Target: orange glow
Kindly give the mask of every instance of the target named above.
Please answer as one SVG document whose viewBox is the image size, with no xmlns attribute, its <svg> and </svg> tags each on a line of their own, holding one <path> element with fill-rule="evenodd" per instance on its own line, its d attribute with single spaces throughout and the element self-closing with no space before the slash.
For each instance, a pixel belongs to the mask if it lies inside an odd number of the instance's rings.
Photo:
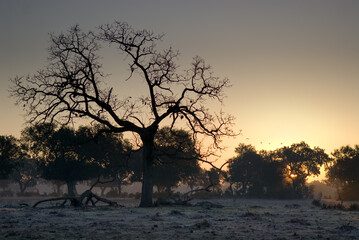
<svg viewBox="0 0 359 240">
<path fill-rule="evenodd" d="M 290 175 L 291 178 L 296 178 L 297 176 L 298 175 L 293 173 L 291 174 Z"/>
</svg>

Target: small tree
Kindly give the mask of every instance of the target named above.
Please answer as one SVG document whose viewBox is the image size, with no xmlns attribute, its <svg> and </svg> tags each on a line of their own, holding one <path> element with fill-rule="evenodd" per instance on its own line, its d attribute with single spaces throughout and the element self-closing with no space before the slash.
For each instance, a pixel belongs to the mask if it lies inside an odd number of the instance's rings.
<svg viewBox="0 0 359 240">
<path fill-rule="evenodd" d="M 305 184 L 308 176 L 312 175 L 316 176 L 320 174 L 320 168 L 323 164 L 327 164 L 331 160 L 324 150 L 318 147 L 312 149 L 309 145 L 303 142 L 296 144 L 292 144 L 291 147 L 284 147 L 276 151 L 276 156 L 283 164 L 283 174 L 292 184 L 293 189 L 295 197 L 301 197 L 308 194 L 308 190 Z"/>
<path fill-rule="evenodd" d="M 16 138 L 12 136 L 0 136 L 0 179 L 7 179 L 11 173 L 14 167 L 15 161 L 19 157 L 20 151 Z"/>
<path fill-rule="evenodd" d="M 30 117 L 30 122 L 52 122 L 56 120 L 65 125 L 75 119 L 86 117 L 106 126 L 106 131 L 117 132 L 131 132 L 137 134 L 141 140 L 143 149 L 143 178 L 142 185 L 141 206 L 152 206 L 154 146 L 154 138 L 160 125 L 165 119 L 169 119 L 172 127 L 179 122 L 186 123 L 188 128 L 196 135 L 203 135 L 211 137 L 215 147 L 219 147 L 220 136 L 234 135 L 230 128 L 233 118 L 222 113 L 212 114 L 205 105 L 205 101 L 214 100 L 222 102 L 224 89 L 229 85 L 228 79 L 221 79 L 213 75 L 211 68 L 201 57 L 195 57 L 188 70 L 180 72 L 176 63 L 178 52 L 171 48 L 162 51 L 157 49 L 156 43 L 164 37 L 145 30 L 136 31 L 126 23 L 116 22 L 101 26 L 99 32 L 82 32 L 78 26 L 74 26 L 65 34 L 51 35 L 51 45 L 49 49 L 50 65 L 33 76 L 24 77 L 16 77 L 13 81 L 12 95 L 17 98 L 17 103 L 24 105 Z M 141 80 L 148 91 L 147 95 L 134 99 L 130 96 L 122 99 L 117 97 L 113 88 L 104 89 L 102 83 L 106 79 L 99 61 L 99 51 L 101 42 L 109 44 L 125 55 L 130 67 L 130 76 L 128 81 Z"/>
<path fill-rule="evenodd" d="M 285 176 L 283 176 L 283 163 L 276 158 L 275 152 L 262 150 L 259 153 L 264 160 L 261 174 L 260 177 L 263 184 L 264 192 L 264 197 L 284 198 L 288 197 L 286 195 L 287 189 L 285 183 Z"/>
<path fill-rule="evenodd" d="M 254 147 L 250 145 L 240 144 L 236 149 L 237 157 L 230 159 L 228 165 L 228 170 L 230 186 L 235 185 L 235 191 L 239 193 L 240 196 L 245 196 L 250 193 L 254 194 L 258 196 L 263 195 L 263 188 L 265 185 L 262 176 L 265 171 L 265 167 L 264 160 L 260 154 L 258 154 Z"/>
<path fill-rule="evenodd" d="M 194 141 L 192 139 L 189 133 L 183 130 L 171 129 L 168 126 L 159 130 L 155 136 L 155 152 L 154 175 L 154 185 L 157 186 L 158 190 L 166 189 L 167 194 L 171 196 L 171 189 L 186 181 L 190 177 L 199 174 L 201 169 L 198 162 L 199 155 L 196 150 Z"/>
<path fill-rule="evenodd" d="M 19 184 L 20 195 L 24 195 L 26 188 L 36 185 L 38 174 L 36 161 L 30 158 L 26 151 L 21 144 L 15 137 L 11 136 L 0 136 L 0 178 L 9 178 Z"/>
<path fill-rule="evenodd" d="M 96 176 L 106 178 L 106 183 L 100 183 L 100 187 L 110 186 L 113 187 L 117 187 L 119 196 L 121 195 L 122 185 L 129 184 L 129 178 L 133 173 L 128 163 L 132 150 L 131 144 L 123 138 L 123 134 L 110 132 L 101 132 L 101 126 L 97 125 L 93 127 L 80 127 L 77 132 L 77 136 L 80 138 L 80 142 L 85 142 L 80 149 L 81 154 L 91 159 L 95 163 L 102 167 L 100 172 L 99 170 Z M 109 182 L 112 178 L 113 182 Z M 103 194 L 104 188 L 102 192 Z"/>
<path fill-rule="evenodd" d="M 333 163 L 327 167 L 327 174 L 328 182 L 332 184 L 337 186 L 337 191 L 339 199 L 344 200 L 359 200 L 359 176 L 358 172 L 359 166 L 359 145 L 355 145 L 354 147 L 346 146 L 341 147 L 340 149 L 336 149 L 332 154 L 334 158 Z"/>
<path fill-rule="evenodd" d="M 25 154 L 20 158 L 16 160 L 14 168 L 10 176 L 10 179 L 15 182 L 19 185 L 20 195 L 22 196 L 24 195 L 27 188 L 31 187 L 36 185 L 39 177 L 39 173 L 37 164 L 36 160 L 30 158 Z"/>
<path fill-rule="evenodd" d="M 80 150 L 82 146 L 85 142 L 83 138 L 79 138 L 73 129 L 62 127 L 58 129 L 52 124 L 39 124 L 26 128 L 22 133 L 23 141 L 27 143 L 32 155 L 36 156 L 39 161 L 41 170 L 41 174 L 44 179 L 62 181 L 66 183 L 68 188 L 68 195 L 74 196 L 76 191 L 75 186 L 77 181 L 86 180 L 96 176 L 101 167 L 96 163 L 94 163 L 89 155 Z"/>
<path fill-rule="evenodd" d="M 221 185 L 222 175 L 223 177 L 221 169 L 214 168 L 210 168 L 212 169 L 202 171 L 203 176 L 203 180 L 201 184 L 203 187 L 207 189 L 207 191 L 211 191 L 218 195 L 223 193 L 222 192 Z"/>
</svg>

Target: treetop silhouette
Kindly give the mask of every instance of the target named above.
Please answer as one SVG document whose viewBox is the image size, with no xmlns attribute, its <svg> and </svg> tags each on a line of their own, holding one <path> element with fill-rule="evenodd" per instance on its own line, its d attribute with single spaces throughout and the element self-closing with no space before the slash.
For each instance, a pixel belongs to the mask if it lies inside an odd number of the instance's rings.
<svg viewBox="0 0 359 240">
<path fill-rule="evenodd" d="M 77 24 L 67 32 L 56 35 L 50 35 L 51 45 L 48 50 L 49 54 L 49 65 L 33 75 L 12 78 L 13 85 L 11 93 L 17 99 L 17 103 L 23 105 L 29 116 L 29 121 L 33 123 L 42 122 L 58 122 L 62 124 L 67 124 L 78 118 L 88 118 L 105 126 L 103 131 L 136 133 L 141 138 L 143 149 L 143 180 L 141 200 L 141 206 L 152 206 L 153 155 L 154 137 L 161 122 L 165 119 L 171 119 L 171 128 L 179 121 L 184 122 L 195 138 L 199 135 L 212 137 L 214 147 L 219 148 L 220 138 L 224 136 L 231 136 L 236 135 L 232 130 L 233 117 L 222 112 L 214 114 L 205 105 L 206 101 L 213 99 L 221 103 L 224 96 L 224 89 L 229 86 L 229 81 L 226 77 L 222 79 L 214 75 L 210 66 L 200 57 L 194 57 L 189 69 L 180 74 L 176 61 L 179 53 L 171 48 L 159 51 L 156 44 L 164 37 L 147 30 L 136 30 L 126 23 L 116 21 L 112 24 L 103 25 L 95 32 L 83 32 Z M 130 77 L 126 81 L 138 81 L 138 77 L 133 77 L 135 73 L 143 80 L 148 91 L 146 96 L 134 99 L 130 96 L 121 98 L 115 93 L 115 89 L 103 87 L 106 77 L 100 62 L 100 48 L 105 42 L 123 54 L 129 62 Z"/>
</svg>

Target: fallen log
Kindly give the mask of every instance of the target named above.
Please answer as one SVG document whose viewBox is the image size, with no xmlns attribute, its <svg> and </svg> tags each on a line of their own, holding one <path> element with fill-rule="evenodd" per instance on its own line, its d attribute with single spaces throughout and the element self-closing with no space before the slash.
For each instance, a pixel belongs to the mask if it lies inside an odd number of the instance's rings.
<svg viewBox="0 0 359 240">
<path fill-rule="evenodd" d="M 108 206 L 117 207 L 123 207 L 122 205 L 118 204 L 118 203 L 105 198 L 100 197 L 93 193 L 89 190 L 87 190 L 78 197 L 65 197 L 51 198 L 43 200 L 41 200 L 37 202 L 33 205 L 33 208 L 37 207 L 40 204 L 45 202 L 58 201 L 63 201 L 61 205 L 59 206 L 63 206 L 69 201 L 70 201 L 70 205 L 76 207 L 84 207 L 88 206 L 91 202 L 92 206 L 96 206 L 97 203 L 100 202 L 108 204 Z"/>
<path fill-rule="evenodd" d="M 61 205 L 59 206 L 63 206 L 68 202 L 66 201 L 70 201 L 70 205 L 76 207 L 84 207 L 89 206 L 89 202 L 90 203 L 94 206 L 99 202 L 105 203 L 109 206 L 116 207 L 125 207 L 122 205 L 118 204 L 118 203 L 105 198 L 100 197 L 91 191 L 96 184 L 101 183 L 99 177 L 96 182 L 91 186 L 89 190 L 87 190 L 77 197 L 73 196 L 62 197 L 45 199 L 46 200 L 41 200 L 37 202 L 33 205 L 33 208 L 37 207 L 40 204 L 45 202 L 58 201 L 63 201 Z"/>
</svg>

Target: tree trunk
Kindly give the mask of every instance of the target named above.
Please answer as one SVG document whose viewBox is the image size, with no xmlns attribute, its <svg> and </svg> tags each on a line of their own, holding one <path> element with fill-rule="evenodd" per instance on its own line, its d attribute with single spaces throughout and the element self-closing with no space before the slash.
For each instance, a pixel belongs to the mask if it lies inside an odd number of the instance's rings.
<svg viewBox="0 0 359 240">
<path fill-rule="evenodd" d="M 26 184 L 23 184 L 20 180 L 19 184 L 20 192 L 20 196 L 24 196 L 24 193 L 26 189 Z"/>
<path fill-rule="evenodd" d="M 166 188 L 166 192 L 168 197 L 171 197 L 172 195 L 171 186 L 167 185 Z"/>
<path fill-rule="evenodd" d="M 141 139 L 143 140 L 143 157 L 142 155 L 143 172 L 142 187 L 141 200 L 140 207 L 149 207 L 153 206 L 152 200 L 153 190 L 153 173 L 154 143 L 154 133 L 153 136 L 145 139 Z"/>
<path fill-rule="evenodd" d="M 56 195 L 57 196 L 58 196 L 62 195 L 61 188 L 61 187 L 63 184 L 62 182 L 55 180 L 53 182 L 52 180 L 54 192 Z"/>
<path fill-rule="evenodd" d="M 75 186 L 76 182 L 72 181 L 68 181 L 70 182 L 66 182 L 68 190 L 68 196 L 72 196 L 71 197 L 75 196 L 76 191 Z"/>
<path fill-rule="evenodd" d="M 119 198 L 121 196 L 122 192 L 122 181 L 119 179 L 117 179 L 117 185 Z"/>
</svg>

